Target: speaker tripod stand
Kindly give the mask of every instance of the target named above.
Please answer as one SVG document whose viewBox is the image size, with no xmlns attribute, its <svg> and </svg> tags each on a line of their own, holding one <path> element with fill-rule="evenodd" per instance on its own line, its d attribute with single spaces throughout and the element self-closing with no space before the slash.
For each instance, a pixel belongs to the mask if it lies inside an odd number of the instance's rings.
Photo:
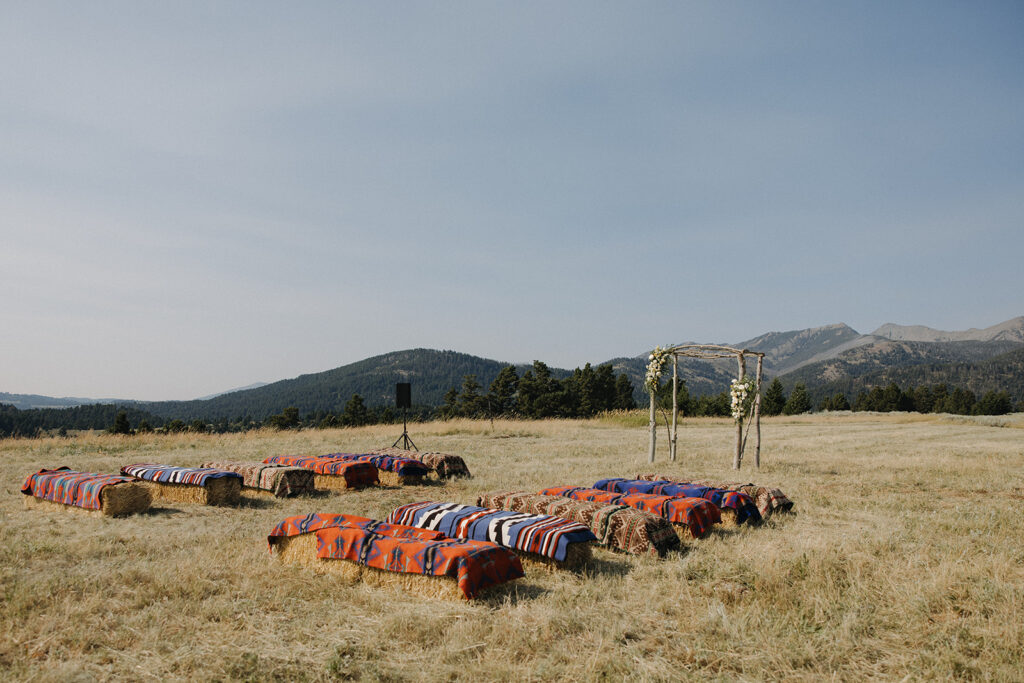
<svg viewBox="0 0 1024 683">
<path fill-rule="evenodd" d="M 403 409 L 403 434 L 393 443 L 392 448 L 397 446 L 399 442 L 403 443 L 402 449 L 406 450 L 413 450 L 418 451 L 418 449 L 408 434 L 407 427 L 407 409 Z"/>
</svg>

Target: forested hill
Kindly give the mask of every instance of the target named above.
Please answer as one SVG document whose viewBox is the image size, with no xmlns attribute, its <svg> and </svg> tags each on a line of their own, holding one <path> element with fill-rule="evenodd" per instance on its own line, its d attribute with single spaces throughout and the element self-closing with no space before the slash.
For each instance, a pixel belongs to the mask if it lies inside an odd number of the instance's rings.
<svg viewBox="0 0 1024 683">
<path fill-rule="evenodd" d="M 785 386 L 790 387 L 798 383 L 805 384 L 813 402 L 840 392 L 851 398 L 876 386 L 886 386 L 892 383 L 905 387 L 942 384 L 968 389 L 979 396 L 990 391 L 1006 391 L 1015 403 L 1024 401 L 1024 346 L 1015 342 L 994 341 L 990 342 L 889 342 L 861 347 L 830 360 L 806 366 L 780 377 Z"/>
<path fill-rule="evenodd" d="M 316 411 L 341 412 L 353 394 L 359 394 L 368 406 L 393 405 L 396 382 L 411 382 L 413 404 L 435 406 L 442 405 L 446 391 L 462 384 L 465 375 L 475 375 L 480 384 L 487 388 L 506 363 L 457 352 L 425 349 L 414 349 L 384 354 L 326 371 L 283 380 L 252 389 L 237 391 L 205 400 L 138 403 L 138 407 L 164 419 L 192 420 L 197 418 L 211 421 L 223 418 L 232 419 L 244 417 L 260 421 L 289 407 L 295 407 L 303 414 Z M 552 369 L 552 374 L 556 379 L 569 375 L 569 371 Z"/>
</svg>

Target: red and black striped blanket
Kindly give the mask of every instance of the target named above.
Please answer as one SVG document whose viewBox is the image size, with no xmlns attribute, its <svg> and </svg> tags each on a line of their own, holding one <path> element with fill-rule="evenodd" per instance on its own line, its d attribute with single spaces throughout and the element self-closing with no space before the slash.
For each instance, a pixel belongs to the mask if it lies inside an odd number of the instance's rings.
<svg viewBox="0 0 1024 683">
<path fill-rule="evenodd" d="M 493 543 L 447 539 L 440 532 L 413 527 L 385 523 L 367 518 L 345 515 L 314 514 L 287 518 L 277 525 L 268 537 L 268 543 L 272 548 L 279 538 L 307 533 L 316 533 L 318 558 L 346 560 L 383 571 L 450 577 L 455 579 L 465 598 L 473 598 L 483 589 L 510 581 L 524 576 L 521 561 L 514 553 Z"/>
<path fill-rule="evenodd" d="M 565 561 L 569 543 L 596 541 L 595 535 L 584 525 L 549 515 L 535 515 L 452 503 L 421 502 L 403 505 L 393 510 L 387 518 L 388 522 L 440 531 L 448 537 L 493 542 L 508 548 L 538 554 L 559 561 Z"/>
<path fill-rule="evenodd" d="M 697 485 L 743 492 L 751 498 L 757 507 L 762 519 L 767 519 L 776 512 L 790 512 L 795 505 L 780 489 L 750 483 L 738 482 L 728 482 L 695 478 L 689 479 L 648 473 L 635 476 L 637 480 L 654 481 L 666 481 L 679 484 Z"/>
<path fill-rule="evenodd" d="M 675 530 L 666 519 L 625 506 L 583 501 L 560 496 L 550 496 L 520 492 L 502 491 L 487 493 L 479 496 L 476 502 L 478 506 L 534 514 L 551 515 L 586 525 L 595 535 L 599 543 L 609 548 L 633 554 L 647 554 L 662 557 L 668 552 L 679 548 L 680 542 Z"/>
<path fill-rule="evenodd" d="M 378 483 L 378 468 L 372 463 L 360 461 L 356 462 L 330 458 L 325 456 L 303 456 L 279 455 L 269 457 L 264 460 L 264 464 L 272 464 L 299 467 L 310 470 L 317 474 L 343 477 L 349 487 L 369 486 Z"/>
<path fill-rule="evenodd" d="M 735 511 L 737 525 L 747 522 L 756 523 L 761 522 L 761 515 L 753 500 L 743 492 L 700 485 L 674 482 L 667 480 L 648 480 L 617 478 L 601 479 L 594 484 L 593 488 L 627 494 L 639 493 L 669 496 L 681 498 L 703 498 L 710 501 L 722 509 L 730 509 Z"/>
<path fill-rule="evenodd" d="M 277 497 L 284 497 L 314 492 L 313 472 L 307 469 L 296 467 L 273 464 L 225 461 L 204 462 L 200 467 L 218 469 L 241 474 L 243 487 L 271 492 Z"/>
<path fill-rule="evenodd" d="M 133 482 L 134 478 L 127 476 L 80 472 L 71 470 L 65 466 L 52 470 L 42 469 L 27 478 L 21 488 L 23 494 L 63 504 L 82 508 L 100 510 L 101 506 L 100 492 L 106 487 L 115 484 Z"/>
<path fill-rule="evenodd" d="M 570 486 L 560 486 L 545 489 L 539 492 L 542 495 L 564 496 L 578 500 L 586 500 L 626 506 L 665 518 L 672 523 L 686 526 L 694 538 L 701 538 L 710 530 L 713 524 L 722 522 L 719 508 L 709 501 L 702 498 L 678 498 L 648 494 L 627 494 Z"/>
<path fill-rule="evenodd" d="M 158 464 L 134 464 L 121 467 L 121 474 L 144 480 L 163 483 L 203 486 L 212 479 L 221 478 L 237 478 L 241 480 L 242 476 L 237 473 L 211 468 L 182 467 Z"/>
</svg>

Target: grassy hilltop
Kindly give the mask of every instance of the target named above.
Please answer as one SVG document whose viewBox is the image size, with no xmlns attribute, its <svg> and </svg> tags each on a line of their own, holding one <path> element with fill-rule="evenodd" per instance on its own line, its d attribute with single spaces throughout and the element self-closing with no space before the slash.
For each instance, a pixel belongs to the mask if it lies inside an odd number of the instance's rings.
<svg viewBox="0 0 1024 683">
<path fill-rule="evenodd" d="M 443 484 L 212 508 L 166 504 L 146 515 L 116 521 L 60 511 L 24 510 L 18 489 L 29 472 L 60 465 L 109 473 L 132 461 L 193 465 L 207 459 L 254 460 L 280 453 L 314 454 L 389 445 L 397 435 L 392 427 L 215 435 L 109 436 L 0 441 L 0 548 L 0 671 L 14 680 L 325 680 L 333 678 L 407 680 L 695 679 L 766 680 L 991 678 L 1017 680 L 1024 665 L 1024 514 L 1024 415 L 979 419 L 938 415 L 839 413 L 764 420 L 761 472 L 754 471 L 751 454 L 740 477 L 781 488 L 796 504 L 797 515 L 778 517 L 762 527 L 717 531 L 690 552 L 659 561 L 594 551 L 597 560 L 587 575 L 530 573 L 510 597 L 473 603 L 436 602 L 389 589 L 336 586 L 326 577 L 280 566 L 267 552 L 266 534 L 284 516 L 321 510 L 383 517 L 397 504 L 428 499 L 473 502 L 478 492 L 577 483 L 647 471 L 645 418 L 638 413 L 581 421 L 456 421 L 414 425 L 412 435 L 420 448 L 463 455 L 475 478 Z M 662 447 L 654 470 L 734 479 L 730 466 L 734 430 L 729 419 L 686 419 L 680 430 L 680 461 L 668 464 Z"/>
</svg>

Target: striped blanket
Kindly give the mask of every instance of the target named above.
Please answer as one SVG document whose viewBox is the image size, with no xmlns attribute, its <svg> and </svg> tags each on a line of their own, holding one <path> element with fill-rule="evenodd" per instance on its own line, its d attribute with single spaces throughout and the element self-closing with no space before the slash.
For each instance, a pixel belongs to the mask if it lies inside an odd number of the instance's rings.
<svg viewBox="0 0 1024 683">
<path fill-rule="evenodd" d="M 734 510 L 736 515 L 736 523 L 741 524 L 746 522 L 757 523 L 761 522 L 761 515 L 750 496 L 742 492 L 686 483 L 677 483 L 666 480 L 645 480 L 617 478 L 599 480 L 594 484 L 594 488 L 628 494 L 639 493 L 682 498 L 703 498 L 710 501 L 720 508 Z"/>
<path fill-rule="evenodd" d="M 322 456 L 320 457 L 349 462 L 369 462 L 379 469 L 395 473 L 401 476 L 416 476 L 425 477 L 430 473 L 430 468 L 417 460 L 409 458 L 387 455 L 359 454 L 336 453 Z"/>
<path fill-rule="evenodd" d="M 586 525 L 596 536 L 598 543 L 610 548 L 633 554 L 646 554 L 662 557 L 668 552 L 679 548 L 679 538 L 670 523 L 663 518 L 625 506 L 582 501 L 559 496 L 549 496 L 520 492 L 493 492 L 479 496 L 476 502 L 478 506 L 532 514 L 551 515 Z"/>
<path fill-rule="evenodd" d="M 402 457 L 416 460 L 433 469 L 440 479 L 459 477 L 469 478 L 471 475 L 463 459 L 459 456 L 435 452 L 422 452 L 403 449 L 393 447 L 369 450 L 368 453 L 374 455 L 384 455 Z"/>
<path fill-rule="evenodd" d="M 452 503 L 420 502 L 397 507 L 387 518 L 388 522 L 408 525 L 440 531 L 448 537 L 492 542 L 511 549 L 538 554 L 559 561 L 565 561 L 569 543 L 596 541 L 595 535 L 584 525 L 548 515 L 534 515 Z"/>
<path fill-rule="evenodd" d="M 372 485 L 378 483 L 378 468 L 371 463 L 367 462 L 354 462 L 317 456 L 310 457 L 302 456 L 281 455 L 267 457 L 263 463 L 285 466 L 298 467 L 309 470 L 317 474 L 343 477 L 349 487 L 353 488 Z"/>
<path fill-rule="evenodd" d="M 316 533 L 318 558 L 345 560 L 385 571 L 436 576 L 447 576 L 455 579 L 465 598 L 473 598 L 483 589 L 510 581 L 524 576 L 521 561 L 514 553 L 493 543 L 445 539 L 439 532 L 399 525 L 388 524 L 366 518 L 344 515 L 309 515 L 289 518 L 278 524 L 268 538 L 268 544 L 273 548 L 278 538 L 306 533 Z"/>
<path fill-rule="evenodd" d="M 100 493 L 106 486 L 136 481 L 132 477 L 116 475 L 111 475 L 73 471 L 66 467 L 61 467 L 54 470 L 42 469 L 27 478 L 21 488 L 23 494 L 67 505 L 96 510 L 101 509 Z"/>
<path fill-rule="evenodd" d="M 200 467 L 218 469 L 241 474 L 243 487 L 272 492 L 277 498 L 314 492 L 313 472 L 303 468 L 261 463 L 221 461 L 203 463 Z"/>
<path fill-rule="evenodd" d="M 671 523 L 686 526 L 694 538 L 701 538 L 710 530 L 713 524 L 722 522 L 719 508 L 709 501 L 702 498 L 679 498 L 640 493 L 628 494 L 569 486 L 558 486 L 539 491 L 540 495 L 562 496 L 578 500 L 599 500 L 608 504 L 623 505 L 667 519 Z"/>
<path fill-rule="evenodd" d="M 790 512 L 795 504 L 779 489 L 757 485 L 752 483 L 734 482 L 726 482 L 714 480 L 692 479 L 682 479 L 674 477 L 648 473 L 637 475 L 636 479 L 651 481 L 668 481 L 673 483 L 698 485 L 743 492 L 753 500 L 758 509 L 762 519 L 766 519 L 776 512 Z"/>
<path fill-rule="evenodd" d="M 198 468 L 182 467 L 158 464 L 135 464 L 122 467 L 121 474 L 153 482 L 203 486 L 210 480 L 225 477 L 243 479 L 240 474 L 212 468 Z"/>
</svg>

